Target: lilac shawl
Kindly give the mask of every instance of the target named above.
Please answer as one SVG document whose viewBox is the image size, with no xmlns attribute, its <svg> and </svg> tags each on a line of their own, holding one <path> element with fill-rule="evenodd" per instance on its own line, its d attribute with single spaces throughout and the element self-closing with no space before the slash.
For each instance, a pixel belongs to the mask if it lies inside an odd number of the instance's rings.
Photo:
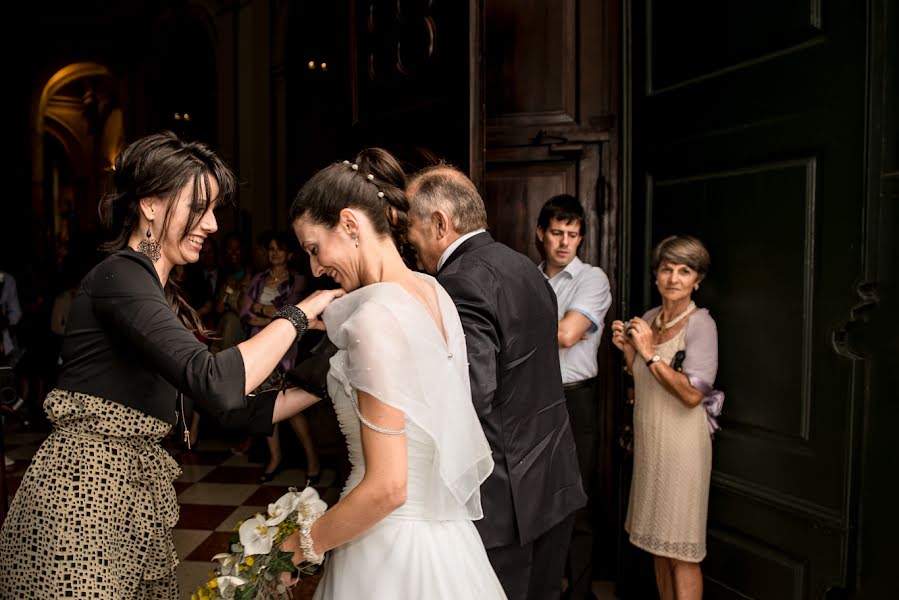
<svg viewBox="0 0 899 600">
<path fill-rule="evenodd" d="M 702 404 L 706 411 L 710 435 L 713 437 L 720 428 L 716 418 L 722 414 L 724 393 L 713 388 L 718 368 L 718 338 L 716 324 L 707 309 L 700 309 L 690 316 L 687 326 L 685 345 L 685 356 L 683 364 L 683 372 L 687 377 L 690 385 L 704 394 Z M 647 312 L 643 319 L 651 324 L 662 308 L 656 307 Z"/>
</svg>

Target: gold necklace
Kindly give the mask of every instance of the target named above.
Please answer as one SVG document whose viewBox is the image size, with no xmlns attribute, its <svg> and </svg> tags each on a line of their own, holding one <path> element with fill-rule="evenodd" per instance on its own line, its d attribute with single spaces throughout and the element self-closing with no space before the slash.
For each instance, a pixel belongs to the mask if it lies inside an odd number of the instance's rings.
<svg viewBox="0 0 899 600">
<path fill-rule="evenodd" d="M 655 320 L 655 324 L 658 329 L 658 334 L 661 335 L 664 330 L 671 328 L 686 317 L 692 310 L 696 308 L 695 302 L 692 301 L 685 310 L 676 317 L 667 322 L 662 322 L 662 315 L 663 311 L 660 311 Z"/>
</svg>

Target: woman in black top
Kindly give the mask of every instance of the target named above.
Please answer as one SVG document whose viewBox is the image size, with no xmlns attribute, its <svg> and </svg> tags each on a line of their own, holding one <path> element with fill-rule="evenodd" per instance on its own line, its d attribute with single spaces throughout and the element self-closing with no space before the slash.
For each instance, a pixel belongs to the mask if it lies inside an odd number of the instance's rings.
<svg viewBox="0 0 899 600">
<path fill-rule="evenodd" d="M 240 426 L 259 434 L 270 435 L 273 423 L 285 419 L 317 400 L 299 389 L 247 400 L 246 395 L 266 378 L 307 325 L 320 327 L 317 316 L 341 291 L 318 291 L 295 306 L 284 307 L 283 315 L 250 340 L 213 355 L 191 330 L 201 324 L 168 277 L 174 265 L 197 262 L 204 239 L 218 228 L 212 209 L 231 200 L 236 188 L 234 174 L 207 146 L 162 133 L 137 140 L 116 158 L 114 179 L 115 191 L 100 203 L 101 216 L 117 237 L 106 246 L 113 252 L 85 277 L 71 308 L 62 350 L 62 365 L 57 387 L 47 396 L 44 407 L 54 426 L 22 480 L 0 534 L 0 599 L 68 597 L 177 599 L 176 558 L 171 532 L 179 514 L 173 482 L 181 470 L 159 442 L 171 428 L 191 413 L 190 397 L 227 426 Z"/>
</svg>

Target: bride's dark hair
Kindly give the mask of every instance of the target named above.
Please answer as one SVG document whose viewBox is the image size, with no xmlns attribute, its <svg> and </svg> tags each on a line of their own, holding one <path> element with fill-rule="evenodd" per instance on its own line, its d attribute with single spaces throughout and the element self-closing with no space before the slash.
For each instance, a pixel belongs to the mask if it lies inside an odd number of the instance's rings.
<svg viewBox="0 0 899 600">
<path fill-rule="evenodd" d="M 392 236 L 398 248 L 402 249 L 408 228 L 409 201 L 405 193 L 406 177 L 397 159 L 386 150 L 379 148 L 368 148 L 361 151 L 353 161 L 341 161 L 321 169 L 302 186 L 292 204 L 289 215 L 291 224 L 304 217 L 331 229 L 338 224 L 340 211 L 345 208 L 361 209 L 367 216 L 378 234 Z"/>
</svg>

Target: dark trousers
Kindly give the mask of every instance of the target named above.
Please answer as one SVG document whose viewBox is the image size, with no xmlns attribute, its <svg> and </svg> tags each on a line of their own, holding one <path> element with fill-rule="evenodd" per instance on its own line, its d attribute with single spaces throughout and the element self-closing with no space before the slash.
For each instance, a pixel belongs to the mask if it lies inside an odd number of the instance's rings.
<svg viewBox="0 0 899 600">
<path fill-rule="evenodd" d="M 591 587 L 592 583 L 592 558 L 594 539 L 592 516 L 592 490 L 596 477 L 598 439 L 596 378 L 565 387 L 565 393 L 578 459 L 583 488 L 588 497 L 587 505 L 575 513 L 574 525 L 566 563 L 565 573 L 569 582 L 566 598 L 580 600 L 593 598 Z"/>
<path fill-rule="evenodd" d="M 562 580 L 568 546 L 574 521 L 574 513 L 559 523 L 532 542 L 524 545 L 515 544 L 487 549 L 488 557 L 498 577 L 509 600 L 555 600 L 560 598 Z"/>
</svg>

